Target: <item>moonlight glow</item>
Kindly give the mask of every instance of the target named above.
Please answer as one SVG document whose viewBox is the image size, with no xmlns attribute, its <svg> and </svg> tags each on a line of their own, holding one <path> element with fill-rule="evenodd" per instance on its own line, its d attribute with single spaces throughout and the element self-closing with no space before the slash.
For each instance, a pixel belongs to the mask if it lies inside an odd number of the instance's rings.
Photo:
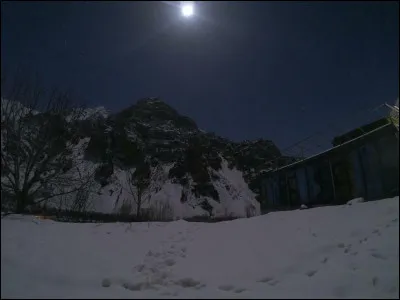
<svg viewBox="0 0 400 300">
<path fill-rule="evenodd" d="M 181 12 L 184 17 L 189 17 L 193 15 L 194 11 L 194 5 L 192 1 L 182 1 L 181 4 Z"/>
</svg>

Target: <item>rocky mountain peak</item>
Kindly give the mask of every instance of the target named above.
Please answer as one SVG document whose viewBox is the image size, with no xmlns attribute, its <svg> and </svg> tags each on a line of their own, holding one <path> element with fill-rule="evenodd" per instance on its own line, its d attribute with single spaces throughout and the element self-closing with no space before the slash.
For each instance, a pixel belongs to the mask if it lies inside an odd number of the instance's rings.
<svg viewBox="0 0 400 300">
<path fill-rule="evenodd" d="M 128 120 L 137 124 L 140 126 L 152 127 L 152 130 L 165 130 L 163 131 L 178 130 L 197 131 L 198 129 L 196 123 L 188 117 L 180 115 L 177 111 L 159 98 L 145 98 L 140 100 L 135 104 L 117 114 L 116 118 Z"/>
<path fill-rule="evenodd" d="M 128 170 L 134 170 L 145 162 L 150 164 L 158 172 L 155 193 L 152 197 L 164 192 L 162 198 L 170 198 L 174 202 L 178 197 L 178 203 L 187 209 L 210 214 L 222 214 L 221 210 L 232 205 L 240 207 L 242 216 L 246 206 L 256 207 L 260 196 L 260 186 L 263 173 L 272 167 L 271 161 L 281 157 L 281 153 L 272 141 L 260 139 L 255 141 L 233 142 L 217 135 L 199 130 L 195 122 L 188 117 L 181 115 L 173 108 L 159 98 L 152 97 L 139 100 L 133 105 L 117 113 L 111 115 L 103 108 L 87 109 L 85 117 L 69 125 L 71 132 L 78 132 L 79 138 L 75 142 L 83 147 L 76 150 L 83 154 L 84 160 L 96 169 L 95 180 L 99 185 L 99 196 L 106 191 L 112 191 L 107 199 L 117 206 L 122 196 L 129 199 L 130 195 L 124 195 L 123 183 L 124 173 Z"/>
</svg>

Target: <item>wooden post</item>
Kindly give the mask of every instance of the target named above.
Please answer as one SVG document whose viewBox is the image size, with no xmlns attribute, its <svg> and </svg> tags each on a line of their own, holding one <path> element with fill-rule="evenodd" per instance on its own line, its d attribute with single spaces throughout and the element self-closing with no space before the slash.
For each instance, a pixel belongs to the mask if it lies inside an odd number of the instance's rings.
<svg viewBox="0 0 400 300">
<path fill-rule="evenodd" d="M 288 175 L 286 171 L 285 174 L 285 183 L 286 187 L 287 203 L 290 208 L 291 206 L 291 202 L 289 192 L 288 177 Z"/>
<path fill-rule="evenodd" d="M 334 176 L 331 163 L 331 161 L 328 157 L 328 160 L 330 171 L 332 183 L 333 191 L 334 202 L 336 202 L 336 196 L 335 183 Z"/>
<path fill-rule="evenodd" d="M 368 194 L 367 183 L 366 179 L 364 166 L 361 154 L 361 152 L 359 152 L 363 149 L 362 147 L 357 149 L 357 154 L 359 162 L 361 173 L 362 180 L 364 192 L 364 199 L 368 199 Z"/>
<path fill-rule="evenodd" d="M 280 195 L 276 195 L 274 188 L 276 181 L 276 174 L 273 174 L 273 176 L 271 176 L 271 180 L 272 194 L 271 198 L 272 197 L 271 201 L 268 202 L 268 209 L 269 209 L 275 206 L 277 204 L 275 203 L 280 201 L 279 196 Z"/>
<path fill-rule="evenodd" d="M 310 203 L 311 199 L 311 193 L 309 177 L 308 169 L 307 164 L 304 168 L 305 172 L 306 185 L 307 191 L 308 203 Z"/>
</svg>

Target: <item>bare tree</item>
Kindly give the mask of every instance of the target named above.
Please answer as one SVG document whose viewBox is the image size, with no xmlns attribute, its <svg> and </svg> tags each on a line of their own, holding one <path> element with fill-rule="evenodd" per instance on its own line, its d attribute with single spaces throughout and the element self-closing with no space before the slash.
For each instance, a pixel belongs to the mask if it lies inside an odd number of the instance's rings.
<svg viewBox="0 0 400 300">
<path fill-rule="evenodd" d="M 13 202 L 14 211 L 20 213 L 28 206 L 45 202 L 54 197 L 73 193 L 80 190 L 91 181 L 92 174 L 86 174 L 82 165 L 83 159 L 78 159 L 73 156 L 75 144 L 71 141 L 79 141 L 78 134 L 73 125 L 80 117 L 82 113 L 82 109 L 73 106 L 69 93 L 62 93 L 54 88 L 50 93 L 27 79 L 16 77 L 6 97 L 1 99 L 1 185 L 2 193 L 7 195 Z M 2 92 L 3 90 L 4 79 L 2 76 Z"/>
<path fill-rule="evenodd" d="M 146 159 L 140 164 L 139 164 L 133 172 L 129 171 L 125 171 L 126 179 L 127 191 L 132 197 L 136 205 L 136 215 L 139 219 L 143 204 L 150 200 L 152 188 L 158 191 L 157 185 L 153 184 L 157 177 L 160 170 L 159 166 L 152 168 L 150 164 Z"/>
</svg>

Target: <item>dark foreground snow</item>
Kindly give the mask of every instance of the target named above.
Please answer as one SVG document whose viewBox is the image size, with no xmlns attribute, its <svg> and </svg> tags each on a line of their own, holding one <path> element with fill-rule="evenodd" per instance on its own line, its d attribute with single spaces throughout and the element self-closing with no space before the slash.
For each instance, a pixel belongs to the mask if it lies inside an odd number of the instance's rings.
<svg viewBox="0 0 400 300">
<path fill-rule="evenodd" d="M 44 298 L 138 298 L 142 297 L 163 298 L 315 298 L 399 298 L 399 197 L 373 202 L 286 212 L 279 212 L 257 217 L 213 224 L 179 221 L 168 223 L 66 224 L 24 216 L 7 216 L 1 220 L 1 298 L 23 297 Z"/>
</svg>

